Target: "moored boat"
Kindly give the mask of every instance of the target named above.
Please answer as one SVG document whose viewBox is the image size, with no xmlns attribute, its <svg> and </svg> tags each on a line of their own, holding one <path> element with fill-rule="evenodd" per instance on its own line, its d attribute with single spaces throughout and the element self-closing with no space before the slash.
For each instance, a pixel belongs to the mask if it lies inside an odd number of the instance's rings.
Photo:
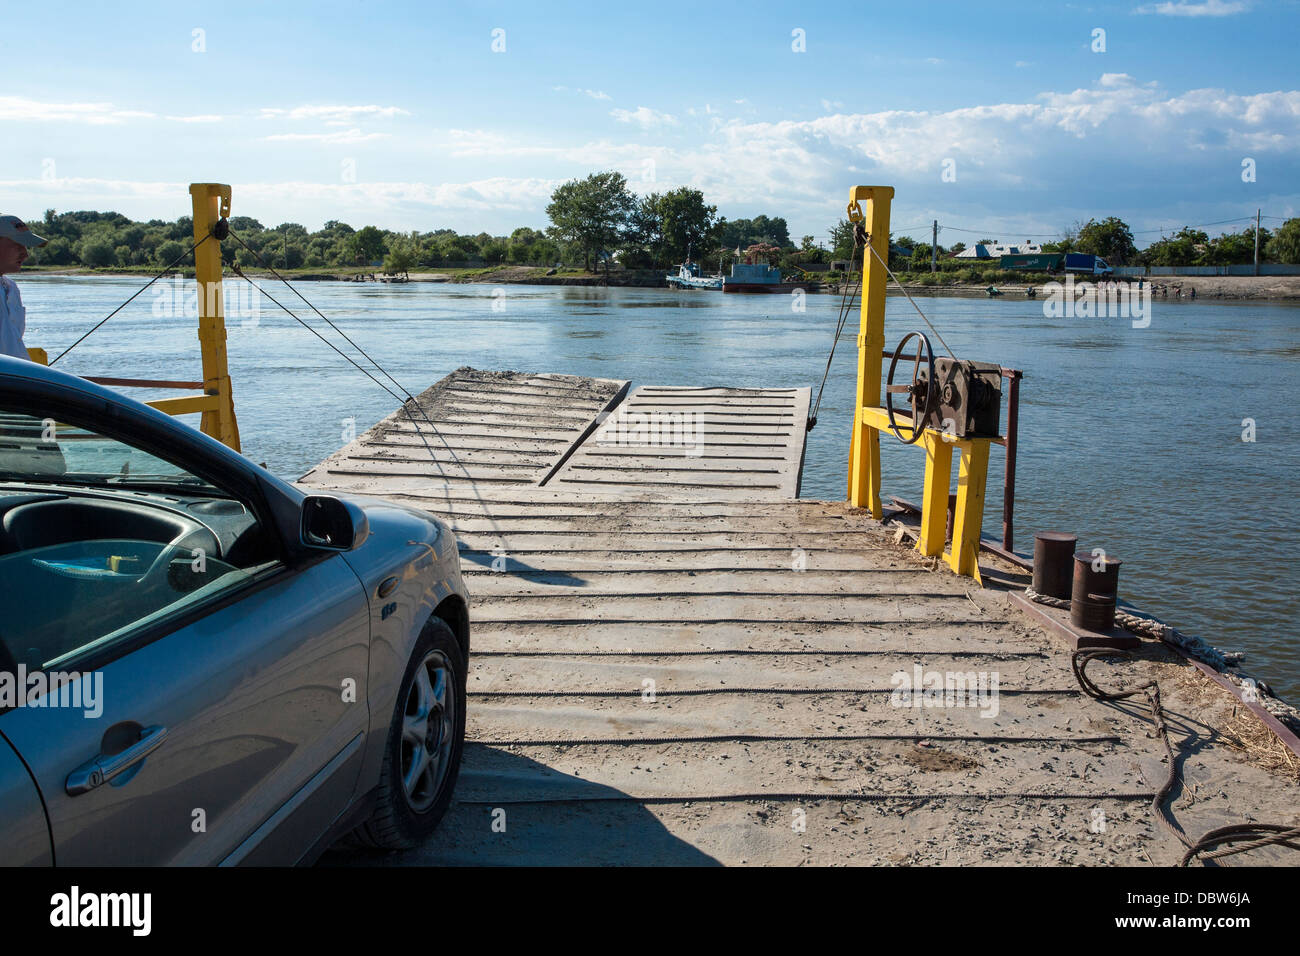
<svg viewBox="0 0 1300 956">
<path fill-rule="evenodd" d="M 767 263 L 746 263 L 734 263 L 731 268 L 731 275 L 722 280 L 722 289 L 724 293 L 787 293 L 797 289 L 807 290 L 808 283 L 783 282 L 780 269 Z"/>
<path fill-rule="evenodd" d="M 670 287 L 678 288 L 716 290 L 723 287 L 723 279 L 722 275 L 705 276 L 701 275 L 699 264 L 688 260 L 679 266 L 677 273 L 666 276 L 666 280 Z"/>
</svg>

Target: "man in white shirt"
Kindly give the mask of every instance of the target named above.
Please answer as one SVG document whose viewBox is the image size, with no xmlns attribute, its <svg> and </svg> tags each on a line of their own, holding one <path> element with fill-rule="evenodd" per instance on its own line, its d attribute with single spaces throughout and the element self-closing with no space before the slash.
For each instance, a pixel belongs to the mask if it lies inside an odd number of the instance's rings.
<svg viewBox="0 0 1300 956">
<path fill-rule="evenodd" d="M 25 223 L 13 215 L 0 216 L 0 354 L 26 359 L 29 357 L 23 339 L 25 328 L 25 312 L 16 283 L 6 275 L 19 272 L 31 249 L 46 245 L 46 240 L 32 233 Z"/>
</svg>

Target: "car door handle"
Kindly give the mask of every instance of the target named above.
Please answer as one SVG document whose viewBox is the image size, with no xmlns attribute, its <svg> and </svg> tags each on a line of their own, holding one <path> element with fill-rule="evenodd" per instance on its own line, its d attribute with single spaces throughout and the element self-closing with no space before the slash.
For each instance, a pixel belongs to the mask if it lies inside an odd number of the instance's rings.
<svg viewBox="0 0 1300 956">
<path fill-rule="evenodd" d="M 154 725 L 141 730 L 138 741 L 120 752 L 110 755 L 99 755 L 76 769 L 67 778 L 65 788 L 68 795 L 73 796 L 88 792 L 110 781 L 149 755 L 163 743 L 168 730 L 162 726 Z"/>
</svg>

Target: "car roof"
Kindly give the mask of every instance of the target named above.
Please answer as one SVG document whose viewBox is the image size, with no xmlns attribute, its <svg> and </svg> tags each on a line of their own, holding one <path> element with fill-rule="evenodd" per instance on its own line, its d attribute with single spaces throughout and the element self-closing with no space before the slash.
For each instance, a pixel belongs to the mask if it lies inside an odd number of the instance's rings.
<svg viewBox="0 0 1300 956">
<path fill-rule="evenodd" d="M 48 367 L 42 364 L 6 355 L 0 355 L 0 375 L 26 378 L 30 380 L 64 387 L 75 388 L 85 392 L 116 401 L 131 401 L 120 393 L 96 384 L 78 376 Z"/>
</svg>

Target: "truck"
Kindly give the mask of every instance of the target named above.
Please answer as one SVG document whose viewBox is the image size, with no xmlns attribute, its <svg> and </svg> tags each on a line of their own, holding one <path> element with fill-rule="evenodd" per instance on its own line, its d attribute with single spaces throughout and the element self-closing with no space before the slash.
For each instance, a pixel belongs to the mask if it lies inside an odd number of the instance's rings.
<svg viewBox="0 0 1300 956">
<path fill-rule="evenodd" d="M 1114 271 L 1103 258 L 1094 255 L 1075 253 L 1067 253 L 1064 258 L 1064 270 L 1068 273 L 1075 273 L 1106 276 L 1112 276 Z"/>
<path fill-rule="evenodd" d="M 1001 256 L 999 260 L 999 268 L 1007 270 L 1028 271 L 1053 273 L 1060 272 L 1108 276 L 1113 275 L 1113 270 L 1103 258 L 1094 255 L 1075 253 L 1060 254 L 1039 253 L 1035 254 L 1014 254 Z"/>
<path fill-rule="evenodd" d="M 1055 273 L 1061 269 L 1065 256 L 1058 254 L 1036 253 L 1038 254 L 1019 254 L 1001 255 L 999 265 L 1001 269 Z"/>
</svg>

